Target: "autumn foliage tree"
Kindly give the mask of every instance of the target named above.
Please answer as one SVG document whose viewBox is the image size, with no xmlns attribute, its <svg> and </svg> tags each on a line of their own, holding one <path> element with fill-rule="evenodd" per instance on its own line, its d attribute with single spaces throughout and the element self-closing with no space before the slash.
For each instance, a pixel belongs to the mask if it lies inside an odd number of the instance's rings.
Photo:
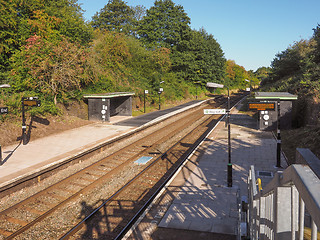
<svg viewBox="0 0 320 240">
<path fill-rule="evenodd" d="M 243 67 L 237 64 L 236 64 L 234 60 L 227 60 L 225 66 L 226 71 L 226 75 L 225 84 L 230 87 L 233 88 L 244 88 L 252 86 L 257 85 L 259 84 L 259 80 L 256 75 L 253 71 L 248 71 Z"/>
<path fill-rule="evenodd" d="M 208 34 L 203 28 L 199 30 L 192 30 L 190 26 L 190 20 L 182 5 L 175 4 L 172 0 L 156 0 L 153 6 L 147 10 L 142 6 L 131 7 L 123 0 L 108 0 L 105 6 L 88 22 L 84 20 L 81 7 L 76 0 L 12 0 L 8 1 L 0 0 L 0 41 L 0 80 L 10 84 L 12 95 L 16 94 L 18 99 L 22 96 L 37 95 L 51 106 L 81 98 L 82 94 L 121 91 L 134 91 L 139 98 L 146 88 L 150 91 L 149 97 L 150 102 L 156 102 L 160 83 L 164 81 L 162 86 L 165 90 L 162 97 L 172 99 L 180 99 L 194 95 L 200 85 L 205 92 L 205 84 L 210 81 L 223 83 L 225 75 L 225 61 L 224 54 L 219 44 L 214 38 L 212 34 Z M 227 74 L 229 79 L 233 81 L 235 87 L 242 84 L 243 78 L 250 75 L 241 66 L 232 66 L 230 71 L 235 72 L 234 76 Z M 16 106 L 20 105 L 17 99 Z"/>
<path fill-rule="evenodd" d="M 34 35 L 27 39 L 27 44 L 22 49 L 22 50 L 14 55 L 12 61 L 12 76 L 15 80 L 13 83 L 13 87 L 22 91 L 25 90 L 31 90 L 46 95 L 52 96 L 54 103 L 57 104 L 57 96 L 60 95 L 62 97 L 74 90 L 80 90 L 82 85 L 90 81 L 90 78 L 84 76 L 87 63 L 87 53 L 84 48 L 72 43 L 64 38 L 60 41 L 52 42 L 46 40 L 36 35 Z"/>
</svg>

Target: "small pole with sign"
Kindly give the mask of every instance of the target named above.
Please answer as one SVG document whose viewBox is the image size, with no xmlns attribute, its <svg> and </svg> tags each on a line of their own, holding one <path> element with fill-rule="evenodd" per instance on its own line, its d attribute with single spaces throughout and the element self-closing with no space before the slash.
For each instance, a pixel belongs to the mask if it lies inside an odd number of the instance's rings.
<svg viewBox="0 0 320 240">
<path fill-rule="evenodd" d="M 144 113 L 146 113 L 146 94 L 148 94 L 148 90 L 144 90 Z"/>
<path fill-rule="evenodd" d="M 227 183 L 228 187 L 232 187 L 232 171 L 231 154 L 231 138 L 230 115 L 230 101 L 229 86 L 228 89 L 228 100 L 227 117 L 228 135 L 228 160 L 227 177 Z"/>
<path fill-rule="evenodd" d="M 23 145 L 26 145 L 27 143 L 26 128 L 25 110 L 24 99 L 23 97 L 22 100 L 22 137 Z"/>
<path fill-rule="evenodd" d="M 8 114 L 8 107 L 0 107 L 0 112 L 1 116 L 3 114 Z M 0 163 L 2 160 L 2 148 L 0 143 Z"/>
<path fill-rule="evenodd" d="M 159 94 L 159 110 L 161 110 L 161 100 L 160 96 L 163 91 L 163 87 L 162 89 L 160 86 L 158 94 Z M 164 82 L 164 81 L 161 81 L 160 84 L 161 87 L 162 82 L 163 84 Z"/>
<path fill-rule="evenodd" d="M 228 133 L 228 168 L 227 177 L 228 187 L 232 187 L 232 173 L 231 154 L 231 150 L 230 131 L 230 123 L 229 119 L 230 115 L 229 116 L 230 110 L 230 100 L 228 97 L 228 106 L 227 110 L 225 109 L 204 109 L 204 113 L 205 115 L 210 114 L 220 114 L 218 115 L 226 114 L 227 112 L 227 117 Z M 229 97 L 229 94 L 228 95 Z"/>
<path fill-rule="evenodd" d="M 0 107 L 0 114 L 8 114 L 8 107 Z M 1 86 L 0 84 L 0 88 L 8 88 L 12 87 L 8 84 L 2 84 Z M 2 160 L 2 148 L 0 144 L 0 163 Z"/>
<path fill-rule="evenodd" d="M 281 168 L 281 143 L 280 126 L 280 101 L 278 98 L 277 103 L 277 162 L 276 166 L 277 168 Z"/>
<path fill-rule="evenodd" d="M 198 99 L 198 84 L 202 83 L 200 82 L 202 81 L 198 81 L 193 83 L 197 84 L 196 85 L 196 99 Z"/>
<path fill-rule="evenodd" d="M 161 110 L 161 99 L 160 94 L 161 96 L 161 89 L 163 88 L 160 88 L 158 93 L 159 95 L 159 110 Z"/>
<path fill-rule="evenodd" d="M 39 99 L 38 101 L 38 97 L 22 97 L 22 137 L 23 145 L 26 145 L 27 143 L 26 126 L 25 111 L 25 107 L 27 106 L 36 107 L 40 107 L 41 103 Z"/>
</svg>

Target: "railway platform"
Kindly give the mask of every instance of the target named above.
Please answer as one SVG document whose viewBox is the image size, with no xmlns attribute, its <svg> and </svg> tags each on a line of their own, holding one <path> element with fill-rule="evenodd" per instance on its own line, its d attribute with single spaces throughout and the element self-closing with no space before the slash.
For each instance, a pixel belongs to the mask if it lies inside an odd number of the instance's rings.
<svg viewBox="0 0 320 240">
<path fill-rule="evenodd" d="M 258 125 L 255 119 L 239 111 L 240 105 L 231 112 L 231 160 L 233 167 L 233 178 L 232 187 L 227 187 L 228 141 L 228 132 L 224 121 L 220 122 L 215 129 L 189 158 L 187 162 L 180 170 L 172 181 L 168 183 L 165 189 L 157 196 L 152 205 L 140 218 L 137 224 L 126 234 L 125 239 L 210 239 L 229 240 L 238 238 L 240 232 L 242 215 L 240 210 L 241 202 L 247 195 L 247 181 L 250 165 L 255 165 L 258 176 L 261 180 L 263 188 L 272 179 L 275 172 L 284 169 L 276 167 L 276 141 L 271 132 L 264 132 L 257 129 Z M 282 155 L 281 166 L 286 169 L 287 163 Z"/>
<path fill-rule="evenodd" d="M 232 149 L 231 158 L 233 166 L 233 187 L 227 187 L 228 141 L 228 133 L 224 121 L 220 122 L 188 159 L 185 164 L 154 201 L 153 205 L 141 217 L 135 226 L 125 237 L 125 239 L 212 239 L 227 240 L 236 239 L 240 229 L 240 222 L 241 218 L 239 209 L 242 196 L 247 196 L 247 177 L 250 165 L 255 165 L 259 177 L 262 181 L 262 187 L 268 183 L 279 168 L 275 168 L 276 162 L 276 141 L 271 133 L 257 130 L 257 121 L 239 110 L 241 105 L 231 111 L 231 145 Z M 48 169 L 53 168 L 73 157 L 78 156 L 109 141 L 113 141 L 124 135 L 143 127 L 160 121 L 175 114 L 200 105 L 202 101 L 194 101 L 174 108 L 143 115 L 139 117 L 115 120 L 111 123 L 96 123 L 58 134 L 32 141 L 26 145 L 16 145 L 3 148 L 3 160 L 0 167 L 0 191 L 18 182 L 22 182 Z M 286 162 L 283 156 L 281 166 L 286 167 Z"/>
<path fill-rule="evenodd" d="M 108 142 L 115 141 L 123 135 L 136 131 L 140 128 L 161 121 L 166 118 L 185 110 L 199 105 L 204 101 L 193 101 L 171 108 L 146 114 L 136 117 L 117 117 L 111 118 L 111 122 L 98 122 L 67 131 L 31 141 L 26 146 L 20 143 L 2 148 L 2 160 L 0 164 L 0 192 L 20 183 L 27 181 L 43 172 L 63 164 L 71 159 L 81 155 Z"/>
</svg>

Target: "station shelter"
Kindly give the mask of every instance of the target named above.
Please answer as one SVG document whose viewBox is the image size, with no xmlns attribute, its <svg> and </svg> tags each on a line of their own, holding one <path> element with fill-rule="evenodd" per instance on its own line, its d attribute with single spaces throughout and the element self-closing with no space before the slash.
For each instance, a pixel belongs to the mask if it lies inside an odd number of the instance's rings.
<svg viewBox="0 0 320 240">
<path fill-rule="evenodd" d="M 280 114 L 279 112 L 280 120 L 280 129 L 292 129 L 292 123 L 293 101 L 297 100 L 297 96 L 286 92 L 256 92 L 254 98 L 256 102 L 263 103 L 267 103 L 274 104 L 274 109 L 268 110 L 259 110 L 258 108 L 259 114 L 259 130 L 268 130 L 272 131 L 277 129 L 278 111 L 279 111 L 278 106 L 278 102 L 280 102 Z"/>
<path fill-rule="evenodd" d="M 88 120 L 97 121 L 105 121 L 110 122 L 110 117 L 115 116 L 132 116 L 132 99 L 135 93 L 129 92 L 116 92 L 112 93 L 94 94 L 89 95 L 85 95 L 84 98 L 88 100 Z"/>
<path fill-rule="evenodd" d="M 211 93 L 213 89 L 214 94 L 216 92 L 214 91 L 218 88 L 223 88 L 224 86 L 225 85 L 211 82 L 207 82 L 206 86 L 210 91 Z"/>
</svg>

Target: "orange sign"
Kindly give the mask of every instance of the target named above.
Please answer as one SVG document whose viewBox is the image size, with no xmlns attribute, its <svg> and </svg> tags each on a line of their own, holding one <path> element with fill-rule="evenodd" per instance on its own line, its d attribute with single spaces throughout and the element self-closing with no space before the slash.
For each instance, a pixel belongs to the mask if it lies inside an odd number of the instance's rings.
<svg viewBox="0 0 320 240">
<path fill-rule="evenodd" d="M 38 100 L 23 100 L 23 104 L 26 106 L 38 106 L 39 108 L 40 104 L 40 101 Z"/>
<path fill-rule="evenodd" d="M 264 111 L 269 110 L 275 110 L 275 103 L 269 103 L 257 102 L 255 103 L 249 103 L 249 109 L 254 110 Z"/>
</svg>

